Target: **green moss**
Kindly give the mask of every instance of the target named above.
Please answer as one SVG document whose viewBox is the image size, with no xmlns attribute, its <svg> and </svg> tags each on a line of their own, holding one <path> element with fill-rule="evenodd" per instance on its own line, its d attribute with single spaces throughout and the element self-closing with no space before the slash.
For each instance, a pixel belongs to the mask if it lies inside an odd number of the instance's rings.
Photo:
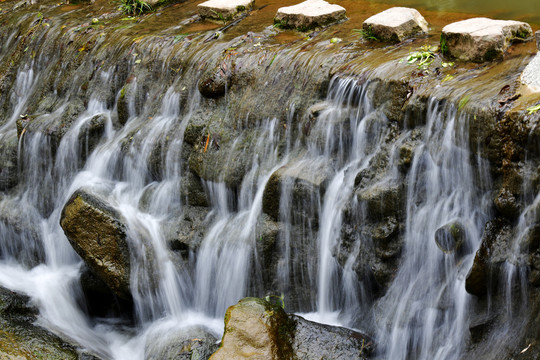
<svg viewBox="0 0 540 360">
<path fill-rule="evenodd" d="M 241 5 L 240 5 L 236 7 L 237 12 L 242 12 L 246 10 L 246 7 Z"/>
<path fill-rule="evenodd" d="M 441 33 L 440 40 L 440 50 L 443 55 L 449 55 L 449 51 L 446 37 L 442 34 Z"/>
</svg>

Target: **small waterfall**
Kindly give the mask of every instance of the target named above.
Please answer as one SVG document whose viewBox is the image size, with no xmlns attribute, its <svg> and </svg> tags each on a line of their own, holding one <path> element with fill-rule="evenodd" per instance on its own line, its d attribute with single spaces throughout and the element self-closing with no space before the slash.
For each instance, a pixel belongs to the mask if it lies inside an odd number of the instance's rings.
<svg viewBox="0 0 540 360">
<path fill-rule="evenodd" d="M 467 318 L 468 305 L 471 297 L 465 290 L 464 281 L 480 242 L 480 237 L 489 211 L 478 205 L 483 203 L 482 198 L 489 195 L 474 181 L 483 171 L 474 168 L 468 148 L 467 116 L 458 114 L 453 106 L 446 106 L 433 99 L 429 105 L 425 137 L 422 146 L 416 151 L 408 180 L 407 213 L 403 262 L 388 292 L 379 302 L 378 308 L 382 311 L 379 322 L 379 334 L 382 358 L 395 359 L 459 359 L 468 335 Z M 447 224 L 460 227 L 463 234 L 461 250 L 456 248 L 445 254 L 435 242 L 436 231 Z"/>
</svg>

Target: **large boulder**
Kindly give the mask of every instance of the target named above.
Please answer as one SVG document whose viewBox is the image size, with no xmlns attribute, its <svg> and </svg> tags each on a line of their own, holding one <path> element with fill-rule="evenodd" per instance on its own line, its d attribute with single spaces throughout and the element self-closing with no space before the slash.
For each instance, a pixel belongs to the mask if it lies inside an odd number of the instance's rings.
<svg viewBox="0 0 540 360">
<path fill-rule="evenodd" d="M 440 250 L 447 254 L 451 254 L 458 253 L 462 248 L 465 242 L 466 238 L 466 231 L 462 224 L 458 222 L 452 222 L 443 226 L 436 230 L 434 238 L 436 243 Z"/>
<path fill-rule="evenodd" d="M 383 41 L 389 41 L 400 42 L 419 33 L 424 33 L 428 31 L 428 23 L 424 18 L 415 8 L 394 7 L 372 16 L 363 22 L 363 28 L 367 33 Z"/>
<path fill-rule="evenodd" d="M 532 30 L 529 24 L 523 22 L 506 20 L 495 20 L 487 18 L 473 18 L 449 24 L 443 28 L 441 36 L 441 49 L 444 54 L 457 59 L 465 61 L 483 62 L 501 58 L 503 54 L 514 41 L 526 41 L 532 34 Z"/>
<path fill-rule="evenodd" d="M 285 28 L 294 28 L 303 31 L 332 24 L 346 18 L 346 10 L 341 6 L 334 4 L 330 4 L 323 0 L 308 0 L 296 5 L 279 8 L 274 18 L 274 23 L 279 26 Z"/>
<path fill-rule="evenodd" d="M 79 189 L 71 197 L 63 208 L 60 224 L 74 249 L 80 255 L 91 270 L 106 283 L 115 294 L 124 299 L 130 299 L 130 256 L 125 221 L 117 211 L 98 195 L 83 189 Z"/>
<path fill-rule="evenodd" d="M 303 359 L 365 359 L 371 352 L 373 348 L 373 342 L 368 336 L 348 329 L 315 323 L 294 315 L 287 315 L 281 307 L 257 298 L 246 298 L 228 309 L 225 318 L 225 332 L 219 349 L 211 358 L 212 360 L 225 359 L 262 359 L 266 360 Z"/>
</svg>

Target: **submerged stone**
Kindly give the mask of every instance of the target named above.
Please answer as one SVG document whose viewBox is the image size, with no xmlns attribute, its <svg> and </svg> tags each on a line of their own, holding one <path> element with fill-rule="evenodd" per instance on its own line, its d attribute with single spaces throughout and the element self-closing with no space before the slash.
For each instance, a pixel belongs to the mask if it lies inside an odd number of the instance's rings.
<svg viewBox="0 0 540 360">
<path fill-rule="evenodd" d="M 526 41 L 532 34 L 532 30 L 529 24 L 523 22 L 507 20 L 495 20 L 487 18 L 472 18 L 447 25 L 443 28 L 441 36 L 441 49 L 444 54 L 460 60 L 479 62 L 490 61 L 502 57 L 503 54 L 514 41 Z"/>
<path fill-rule="evenodd" d="M 206 18 L 225 21 L 230 20 L 236 17 L 240 14 L 245 11 L 253 8 L 254 0 L 210 0 L 200 4 L 197 6 L 199 14 L 202 18 Z"/>
<path fill-rule="evenodd" d="M 420 13 L 415 8 L 398 7 L 394 7 L 372 16 L 363 22 L 363 29 L 371 35 L 383 41 L 391 41 L 400 42 L 419 33 L 423 33 L 428 31 L 428 23 Z"/>
<path fill-rule="evenodd" d="M 330 4 L 323 0 L 308 0 L 299 4 L 291 6 L 279 8 L 275 17 L 274 18 L 274 23 L 284 28 L 294 28 L 302 31 L 324 26 L 337 22 L 346 18 L 346 10 L 341 6 L 334 4 Z"/>
</svg>

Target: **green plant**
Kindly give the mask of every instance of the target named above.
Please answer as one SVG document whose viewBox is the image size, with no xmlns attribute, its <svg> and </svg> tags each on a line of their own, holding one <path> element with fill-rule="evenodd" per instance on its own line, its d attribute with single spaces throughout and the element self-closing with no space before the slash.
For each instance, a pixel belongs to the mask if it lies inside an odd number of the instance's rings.
<svg viewBox="0 0 540 360">
<path fill-rule="evenodd" d="M 289 27 L 288 24 L 288 20 L 286 19 L 274 19 L 274 25 L 272 25 L 276 28 L 285 29 Z"/>
<path fill-rule="evenodd" d="M 367 40 L 373 41 L 377 41 L 381 40 L 374 35 L 376 34 L 374 34 L 371 26 L 369 26 L 367 30 L 365 29 L 353 29 L 353 31 L 360 35 L 363 38 Z"/>
<path fill-rule="evenodd" d="M 466 105 L 469 101 L 470 97 L 470 95 L 465 95 L 460 101 L 458 105 L 458 110 L 462 110 Z"/>
<path fill-rule="evenodd" d="M 142 0 L 121 0 L 120 10 L 124 13 L 128 15 L 140 15 L 146 12 L 154 10 L 152 8 L 146 1 Z"/>
<path fill-rule="evenodd" d="M 447 55 L 449 51 L 448 48 L 448 46 L 446 38 L 443 34 L 441 34 L 440 39 L 440 50 L 443 55 Z"/>
<path fill-rule="evenodd" d="M 420 51 L 415 51 L 410 53 L 406 59 L 401 59 L 400 62 L 402 62 L 406 60 L 408 64 L 413 64 L 418 62 L 418 69 L 427 69 L 431 63 L 435 60 L 435 54 L 440 49 L 436 46 L 429 46 L 425 45 L 420 48 Z"/>
<path fill-rule="evenodd" d="M 537 105 L 530 107 L 526 109 L 528 112 L 528 114 L 531 114 L 536 113 L 539 109 L 540 111 L 540 104 L 537 104 Z"/>
<path fill-rule="evenodd" d="M 284 301 L 284 296 L 282 293 L 281 296 L 274 295 L 270 295 L 265 297 L 264 300 L 272 304 L 281 306 L 284 310 L 285 306 Z"/>
</svg>

